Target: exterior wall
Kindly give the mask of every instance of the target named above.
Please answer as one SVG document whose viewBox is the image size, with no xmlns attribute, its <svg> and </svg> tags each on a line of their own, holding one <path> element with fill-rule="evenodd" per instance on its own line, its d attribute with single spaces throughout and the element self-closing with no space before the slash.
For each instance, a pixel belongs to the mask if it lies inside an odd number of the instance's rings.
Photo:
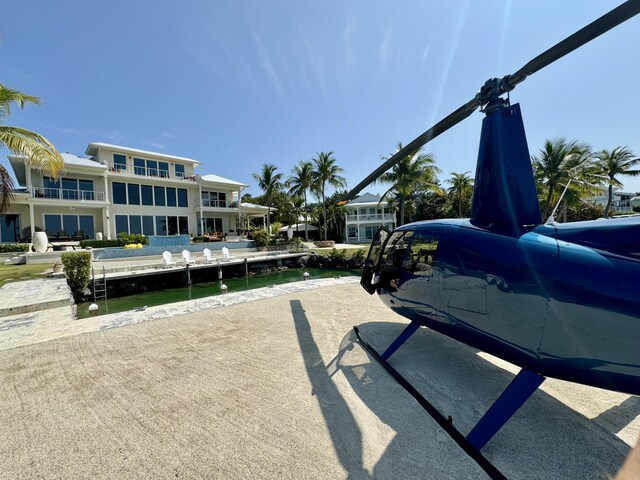
<svg viewBox="0 0 640 480">
<path fill-rule="evenodd" d="M 355 203 L 347 205 L 347 213 L 345 217 L 345 227 L 346 241 L 349 243 L 369 243 L 379 227 L 383 226 L 391 230 L 394 228 L 395 221 L 395 217 L 394 213 L 386 211 L 386 201 L 379 205 L 370 203 L 361 204 Z"/>
<path fill-rule="evenodd" d="M 614 191 L 612 197 L 612 203 L 611 207 L 614 212 L 623 213 L 632 213 L 633 209 L 631 205 L 631 199 L 636 195 L 633 193 Z M 605 208 L 608 201 L 608 193 L 603 193 L 605 194 L 592 197 L 593 200 Z"/>
<path fill-rule="evenodd" d="M 120 231 L 137 232 L 150 225 L 149 217 L 153 218 L 153 230 L 141 233 L 157 235 L 168 234 L 168 226 L 177 222 L 177 233 L 196 235 L 202 231 L 210 231 L 207 226 L 215 225 L 224 233 L 233 235 L 238 227 L 240 219 L 240 208 L 233 201 L 234 195 L 242 190 L 242 184 L 205 181 L 193 171 L 198 162 L 146 152 L 139 155 L 126 149 L 100 147 L 94 155 L 95 168 L 90 160 L 67 161 L 59 184 L 47 179 L 40 171 L 31 170 L 26 173 L 26 192 L 17 195 L 9 210 L 8 215 L 18 215 L 20 233 L 25 229 L 58 230 L 50 233 L 55 237 L 59 230 L 66 230 L 69 235 L 83 229 L 80 224 L 91 225 L 89 236 L 95 238 L 96 233 L 101 232 L 104 238 L 115 238 Z M 158 166 L 161 161 L 168 165 L 168 170 L 148 168 L 147 160 Z M 153 205 L 143 205 L 143 185 L 147 200 L 150 186 Z M 118 184 L 119 198 L 114 198 L 114 183 Z M 167 206 L 169 196 L 173 199 L 175 194 L 175 206 Z M 114 154 L 120 160 L 124 159 L 124 163 L 114 162 Z M 159 231 L 163 220 L 167 230 Z M 182 191 L 186 192 L 186 202 L 182 201 Z M 7 236 L 14 233 L 5 228 Z M 156 200 L 164 196 L 164 202 Z M 140 167 L 143 159 L 146 166 Z M 73 231 L 68 227 L 76 225 Z M 139 159 L 136 166 L 134 159 Z"/>
</svg>

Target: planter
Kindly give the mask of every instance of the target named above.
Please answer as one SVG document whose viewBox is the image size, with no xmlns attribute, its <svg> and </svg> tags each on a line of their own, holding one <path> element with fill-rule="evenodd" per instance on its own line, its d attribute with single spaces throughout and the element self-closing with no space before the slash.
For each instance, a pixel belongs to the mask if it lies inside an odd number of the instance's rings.
<svg viewBox="0 0 640 480">
<path fill-rule="evenodd" d="M 314 241 L 314 245 L 318 248 L 329 248 L 334 247 L 335 243 L 333 240 L 329 240 L 325 241 Z"/>
<path fill-rule="evenodd" d="M 48 243 L 48 239 L 45 232 L 40 231 L 34 233 L 33 238 L 33 247 L 36 252 L 46 252 Z"/>
</svg>

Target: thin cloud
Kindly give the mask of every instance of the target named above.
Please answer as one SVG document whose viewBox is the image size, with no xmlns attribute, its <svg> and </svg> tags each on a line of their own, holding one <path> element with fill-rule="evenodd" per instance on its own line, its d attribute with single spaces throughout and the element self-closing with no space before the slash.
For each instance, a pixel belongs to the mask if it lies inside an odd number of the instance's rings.
<svg viewBox="0 0 640 480">
<path fill-rule="evenodd" d="M 166 148 L 167 147 L 163 144 L 155 142 L 146 142 L 146 144 L 157 150 L 165 150 Z"/>
<path fill-rule="evenodd" d="M 273 86 L 281 97 L 287 97 L 286 93 L 279 76 L 271 61 L 269 55 L 263 47 L 261 42 L 253 27 L 251 29 L 251 33 L 256 45 L 260 58 L 260 62 Z"/>
<path fill-rule="evenodd" d="M 387 66 L 390 55 L 390 46 L 393 29 L 390 27 L 386 29 L 378 51 L 379 65 L 379 73 L 384 74 Z"/>
<path fill-rule="evenodd" d="M 429 51 L 429 44 L 427 43 L 424 48 L 420 59 L 421 63 L 425 63 L 428 57 Z"/>
</svg>

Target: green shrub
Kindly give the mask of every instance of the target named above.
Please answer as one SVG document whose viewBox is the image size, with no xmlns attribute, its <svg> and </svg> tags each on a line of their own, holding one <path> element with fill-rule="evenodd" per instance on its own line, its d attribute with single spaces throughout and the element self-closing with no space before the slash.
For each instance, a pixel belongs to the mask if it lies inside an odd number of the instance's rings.
<svg viewBox="0 0 640 480">
<path fill-rule="evenodd" d="M 335 263 L 338 264 L 343 263 L 346 261 L 347 253 L 346 249 L 343 249 L 339 251 L 335 248 L 334 247 L 329 255 L 330 260 Z"/>
<path fill-rule="evenodd" d="M 129 244 L 136 244 L 140 243 L 140 244 L 144 245 L 148 243 L 147 237 L 141 234 L 130 234 L 125 232 L 121 232 L 117 234 L 117 238 L 119 243 L 119 245 L 123 246 Z"/>
<path fill-rule="evenodd" d="M 67 282 L 75 298 L 79 298 L 83 295 L 83 291 L 88 285 L 91 273 L 91 252 L 66 252 L 61 255 L 61 261 L 64 266 Z"/>
<path fill-rule="evenodd" d="M 364 262 L 366 256 L 365 251 L 364 249 L 359 249 L 352 253 L 351 260 L 358 263 Z"/>
<path fill-rule="evenodd" d="M 80 243 L 80 247 L 83 248 L 91 247 L 92 248 L 97 248 L 116 247 L 120 246 L 120 240 L 81 240 Z"/>
<path fill-rule="evenodd" d="M 27 252 L 29 249 L 29 244 L 20 243 L 17 243 L 13 244 L 0 244 L 0 253 L 23 252 Z"/>
<path fill-rule="evenodd" d="M 253 239 L 255 243 L 256 247 L 263 247 L 268 245 L 270 238 L 269 233 L 264 229 L 258 229 L 253 232 Z"/>
<path fill-rule="evenodd" d="M 275 222 L 271 222 L 270 227 L 271 227 L 271 231 L 273 235 L 278 235 L 279 233 L 280 228 L 282 227 L 282 223 L 281 222 L 273 221 Z"/>
</svg>

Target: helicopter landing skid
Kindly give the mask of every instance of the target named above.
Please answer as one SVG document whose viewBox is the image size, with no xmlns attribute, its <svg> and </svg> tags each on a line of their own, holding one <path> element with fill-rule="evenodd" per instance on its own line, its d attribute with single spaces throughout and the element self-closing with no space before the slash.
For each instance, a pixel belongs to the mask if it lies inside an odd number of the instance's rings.
<svg viewBox="0 0 640 480">
<path fill-rule="evenodd" d="M 386 359 L 418 329 L 413 321 L 382 355 L 381 355 L 363 339 L 357 326 L 352 327 L 359 342 L 366 351 L 374 357 L 391 375 L 427 412 L 474 461 L 494 480 L 506 480 L 505 476 L 490 462 L 479 451 L 522 405 L 546 378 L 526 368 L 519 373 L 482 418 L 475 426 L 467 437 L 454 427 L 452 417 L 445 417 L 400 374 Z"/>
</svg>

